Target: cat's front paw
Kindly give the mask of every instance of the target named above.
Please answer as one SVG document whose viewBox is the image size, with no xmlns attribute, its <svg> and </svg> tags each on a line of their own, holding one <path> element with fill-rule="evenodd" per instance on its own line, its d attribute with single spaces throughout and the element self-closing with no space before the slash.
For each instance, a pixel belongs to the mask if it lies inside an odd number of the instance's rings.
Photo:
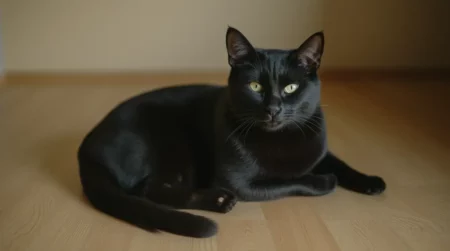
<svg viewBox="0 0 450 251">
<path fill-rule="evenodd" d="M 382 178 L 377 176 L 367 176 L 367 177 L 359 182 L 356 188 L 359 192 L 369 195 L 376 195 L 380 194 L 384 192 L 386 188 L 386 184 Z"/>
<path fill-rule="evenodd" d="M 205 210 L 221 213 L 226 213 L 232 210 L 232 208 L 236 205 L 237 201 L 237 197 L 232 192 L 222 188 L 215 188 L 206 191 L 200 195 L 200 198 L 198 198 L 198 203 L 201 204 L 201 208 Z"/>
<path fill-rule="evenodd" d="M 223 193 L 217 197 L 216 201 L 217 209 L 218 209 L 217 212 L 226 213 L 232 210 L 233 209 L 237 202 L 237 198 L 233 193 L 226 190 L 222 190 Z"/>
</svg>

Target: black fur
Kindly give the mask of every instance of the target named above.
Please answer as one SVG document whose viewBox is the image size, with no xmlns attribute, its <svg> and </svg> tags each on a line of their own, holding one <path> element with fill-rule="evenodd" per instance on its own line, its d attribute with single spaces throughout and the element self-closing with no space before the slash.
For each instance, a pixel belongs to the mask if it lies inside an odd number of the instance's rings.
<svg viewBox="0 0 450 251">
<path fill-rule="evenodd" d="M 119 104 L 86 136 L 79 149 L 78 155 L 81 180 L 85 194 L 93 206 L 106 213 L 147 230 L 160 230 L 192 237 L 209 237 L 217 232 L 217 225 L 209 219 L 173 209 L 196 209 L 224 213 L 230 211 L 237 201 L 259 201 L 276 199 L 291 196 L 319 196 L 332 192 L 338 184 L 347 189 L 366 194 L 378 194 L 384 191 L 385 183 L 381 178 L 363 174 L 353 169 L 328 151 L 323 113 L 320 108 L 320 82 L 317 75 L 324 44 L 323 33 L 314 34 L 295 50 L 277 50 L 255 49 L 239 31 L 230 27 L 227 32 L 226 43 L 231 69 L 228 86 L 224 87 L 203 84 L 164 88 L 139 95 Z M 286 91 L 285 87 L 299 87 L 294 92 Z"/>
</svg>

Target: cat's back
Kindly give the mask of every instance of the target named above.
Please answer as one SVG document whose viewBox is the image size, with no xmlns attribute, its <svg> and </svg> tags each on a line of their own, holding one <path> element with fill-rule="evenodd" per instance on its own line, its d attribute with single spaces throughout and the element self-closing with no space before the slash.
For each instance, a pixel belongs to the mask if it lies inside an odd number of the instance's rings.
<svg viewBox="0 0 450 251">
<path fill-rule="evenodd" d="M 189 84 L 185 85 L 164 87 L 142 93 L 121 102 L 106 116 L 105 120 L 113 120 L 117 122 L 130 123 L 130 120 L 141 119 L 150 119 L 155 120 L 161 117 L 171 117 L 180 116 L 184 118 L 192 117 L 197 112 L 203 112 L 203 110 L 213 105 L 224 88 L 221 86 L 209 84 Z"/>
<path fill-rule="evenodd" d="M 180 85 L 163 87 L 151 90 L 135 96 L 130 99 L 124 103 L 135 103 L 146 102 L 162 104 L 182 104 L 190 102 L 195 99 L 200 98 L 205 95 L 213 93 L 223 89 L 225 87 L 211 84 L 186 84 L 184 85 Z"/>
<path fill-rule="evenodd" d="M 171 135 L 175 135 L 175 131 L 181 132 L 187 129 L 191 130 L 197 127 L 210 127 L 215 105 L 219 96 L 225 87 L 208 84 L 192 84 L 188 85 L 165 87 L 145 92 L 124 100 L 111 110 L 86 136 L 82 145 L 82 149 L 89 146 L 98 146 L 100 142 L 108 142 L 115 138 L 121 142 L 123 137 L 133 135 L 141 140 L 150 136 L 159 138 L 163 136 L 168 137 Z"/>
<path fill-rule="evenodd" d="M 203 100 L 207 101 L 208 97 L 212 97 L 223 89 L 224 87 L 216 85 L 208 84 L 188 84 L 190 85 L 171 86 L 154 89 L 137 95 L 126 100 L 118 105 L 117 109 L 124 109 L 127 107 L 134 107 L 142 105 L 149 105 L 172 106 L 183 106 L 187 105 L 194 104 L 199 101 Z"/>
</svg>

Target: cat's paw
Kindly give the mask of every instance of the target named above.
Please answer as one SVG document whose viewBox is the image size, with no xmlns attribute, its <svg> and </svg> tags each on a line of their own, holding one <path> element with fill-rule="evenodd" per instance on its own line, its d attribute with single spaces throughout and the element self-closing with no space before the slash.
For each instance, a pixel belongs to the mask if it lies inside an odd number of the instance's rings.
<svg viewBox="0 0 450 251">
<path fill-rule="evenodd" d="M 201 194 L 198 202 L 201 204 L 201 208 L 205 210 L 221 213 L 226 213 L 232 210 L 232 208 L 236 205 L 237 201 L 237 197 L 231 192 L 225 189 L 221 188 L 216 188 L 205 191 Z"/>
<path fill-rule="evenodd" d="M 218 208 L 218 212 L 225 213 L 226 213 L 232 210 L 232 208 L 236 205 L 237 201 L 237 200 L 236 196 L 232 193 L 226 190 L 223 190 L 221 195 L 218 196 L 216 202 L 216 204 Z"/>
<path fill-rule="evenodd" d="M 357 191 L 368 195 L 376 195 L 380 194 L 384 192 L 386 188 L 386 184 L 382 178 L 377 176 L 367 176 L 366 178 L 361 180 L 358 184 L 356 188 Z"/>
</svg>

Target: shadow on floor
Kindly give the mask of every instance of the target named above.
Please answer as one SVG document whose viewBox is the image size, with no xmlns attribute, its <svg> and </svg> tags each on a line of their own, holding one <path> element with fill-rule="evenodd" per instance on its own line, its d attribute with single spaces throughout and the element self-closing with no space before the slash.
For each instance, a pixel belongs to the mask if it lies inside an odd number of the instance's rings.
<svg viewBox="0 0 450 251">
<path fill-rule="evenodd" d="M 38 154 L 37 158 L 40 162 L 39 167 L 44 174 L 48 175 L 51 180 L 55 181 L 55 186 L 59 189 L 63 189 L 70 195 L 78 198 L 82 200 L 87 201 L 83 195 L 78 170 L 77 152 L 85 134 L 80 133 L 76 134 L 74 133 L 48 139 L 46 139 L 37 145 L 36 153 Z"/>
</svg>

